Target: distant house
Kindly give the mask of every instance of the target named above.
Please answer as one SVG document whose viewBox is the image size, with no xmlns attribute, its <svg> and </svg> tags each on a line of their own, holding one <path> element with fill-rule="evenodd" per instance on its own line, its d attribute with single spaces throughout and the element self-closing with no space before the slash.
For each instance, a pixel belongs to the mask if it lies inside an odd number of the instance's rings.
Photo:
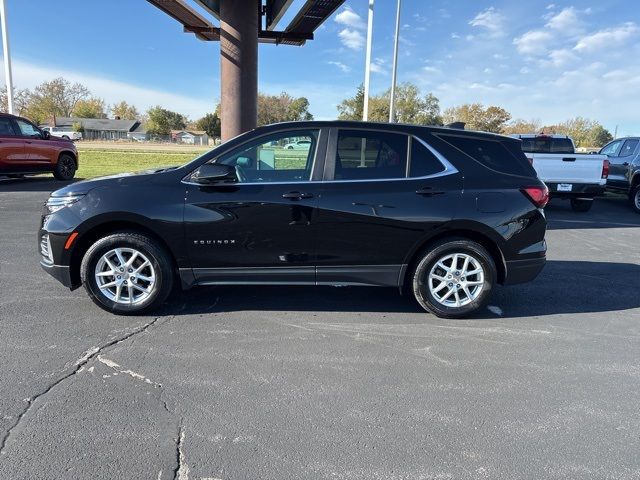
<svg viewBox="0 0 640 480">
<path fill-rule="evenodd" d="M 110 140 L 129 139 L 129 132 L 134 132 L 142 123 L 138 120 L 102 119 L 67 117 L 54 117 L 49 122 L 49 126 L 72 128 L 74 124 L 80 124 L 82 127 L 83 139 L 88 140 Z"/>
<path fill-rule="evenodd" d="M 179 143 L 193 145 L 207 145 L 209 140 L 207 135 L 205 131 L 189 130 L 171 130 L 171 141 L 175 143 Z"/>
<path fill-rule="evenodd" d="M 137 141 L 145 141 L 149 139 L 149 137 L 143 124 L 139 124 L 134 130 L 130 131 L 127 135 L 128 138 Z"/>
</svg>

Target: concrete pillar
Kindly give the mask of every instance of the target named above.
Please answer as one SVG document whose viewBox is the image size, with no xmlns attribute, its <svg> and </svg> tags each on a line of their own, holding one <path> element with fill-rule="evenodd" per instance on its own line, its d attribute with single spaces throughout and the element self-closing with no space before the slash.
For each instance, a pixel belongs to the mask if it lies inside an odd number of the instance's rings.
<svg viewBox="0 0 640 480">
<path fill-rule="evenodd" d="M 257 86 L 259 9 L 260 0 L 220 0 L 220 14 L 221 36 L 220 42 L 221 54 L 221 102 L 222 142 L 256 127 L 257 123 Z"/>
</svg>

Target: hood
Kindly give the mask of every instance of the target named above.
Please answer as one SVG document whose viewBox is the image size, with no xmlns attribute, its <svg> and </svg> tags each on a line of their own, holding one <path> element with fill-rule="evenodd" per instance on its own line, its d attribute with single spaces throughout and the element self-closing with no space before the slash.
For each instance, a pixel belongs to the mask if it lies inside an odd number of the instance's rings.
<svg viewBox="0 0 640 480">
<path fill-rule="evenodd" d="M 156 178 L 158 174 L 175 171 L 178 167 L 167 167 L 163 168 L 158 168 L 135 172 L 122 173 L 101 177 L 94 178 L 73 183 L 51 193 L 51 197 L 57 197 L 78 194 L 85 194 L 94 189 L 100 187 L 116 187 L 122 185 L 129 185 L 141 182 L 150 181 Z"/>
</svg>

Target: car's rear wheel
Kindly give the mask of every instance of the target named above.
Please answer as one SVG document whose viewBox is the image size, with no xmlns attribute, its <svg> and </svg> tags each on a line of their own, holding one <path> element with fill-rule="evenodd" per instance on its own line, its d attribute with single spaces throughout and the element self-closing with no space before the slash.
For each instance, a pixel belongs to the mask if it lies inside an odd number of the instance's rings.
<svg viewBox="0 0 640 480">
<path fill-rule="evenodd" d="M 631 193 L 630 198 L 632 205 L 632 206 L 636 212 L 636 213 L 640 213 L 640 184 L 637 184 L 633 189 Z"/>
<path fill-rule="evenodd" d="M 571 207 L 574 211 L 579 212 L 586 212 L 590 210 L 593 204 L 594 200 L 592 199 L 577 199 L 573 198 L 575 199 L 571 199 Z"/>
<path fill-rule="evenodd" d="M 495 264 L 491 256 L 483 246 L 469 239 L 445 239 L 431 246 L 416 265 L 412 281 L 414 297 L 423 308 L 439 317 L 448 318 L 458 318 L 468 316 L 484 306 L 489 298 L 497 277 Z"/>
<path fill-rule="evenodd" d="M 139 314 L 157 307 L 165 301 L 171 291 L 173 284 L 173 270 L 168 252 L 155 240 L 142 234 L 131 232 L 119 232 L 100 239 L 91 246 L 85 254 L 81 264 L 81 280 L 92 301 L 105 310 L 118 314 Z"/>
<path fill-rule="evenodd" d="M 55 178 L 62 181 L 68 181 L 73 179 L 75 175 L 76 171 L 76 164 L 75 160 L 71 155 L 67 154 L 62 154 L 59 158 L 53 173 Z"/>
</svg>

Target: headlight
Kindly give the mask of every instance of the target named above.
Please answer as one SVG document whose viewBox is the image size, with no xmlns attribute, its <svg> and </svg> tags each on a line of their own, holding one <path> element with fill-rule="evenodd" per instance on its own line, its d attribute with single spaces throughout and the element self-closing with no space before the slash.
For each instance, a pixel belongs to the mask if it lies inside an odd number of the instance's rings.
<svg viewBox="0 0 640 480">
<path fill-rule="evenodd" d="M 82 194 L 71 194 L 66 196 L 58 197 L 51 197 L 47 200 L 46 205 L 50 213 L 54 213 L 78 201 L 85 196 Z"/>
</svg>

